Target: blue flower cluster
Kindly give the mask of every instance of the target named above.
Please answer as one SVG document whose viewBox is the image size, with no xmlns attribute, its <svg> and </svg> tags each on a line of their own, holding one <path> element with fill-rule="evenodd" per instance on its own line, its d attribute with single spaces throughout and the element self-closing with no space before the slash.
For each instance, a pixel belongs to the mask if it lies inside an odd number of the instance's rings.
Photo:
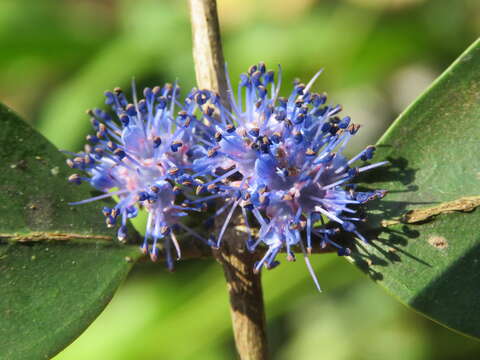
<svg viewBox="0 0 480 360">
<path fill-rule="evenodd" d="M 71 167 L 83 170 L 90 176 L 72 175 L 69 180 L 76 183 L 86 181 L 106 194 L 76 203 L 78 204 L 111 196 L 119 196 L 117 206 L 104 209 L 107 225 L 113 226 L 121 214 L 121 225 L 118 233 L 120 241 L 126 237 L 126 219 L 137 215 L 138 206 L 143 206 L 149 213 L 145 242 L 142 249 L 150 252 L 152 259 L 157 259 L 157 239 L 164 239 L 167 251 L 174 244 L 180 258 L 180 250 L 172 229 L 181 228 L 196 237 L 202 238 L 179 221 L 189 210 L 200 211 L 215 198 L 225 200 L 214 216 L 228 212 L 219 234 L 207 242 L 214 248 L 220 247 L 223 235 L 236 209 L 240 208 L 247 231 L 246 246 L 253 253 L 261 243 L 266 246 L 266 253 L 255 266 L 255 271 L 278 266 L 277 255 L 283 249 L 289 261 L 295 260 L 294 247 L 301 248 L 317 287 L 319 287 L 308 260 L 314 239 L 319 239 L 321 247 L 331 246 L 337 248 L 339 255 L 348 255 L 351 251 L 333 240 L 332 235 L 343 230 L 366 242 L 355 224 L 365 219 L 357 215 L 359 205 L 385 195 L 386 191 L 359 192 L 351 182 L 358 174 L 386 164 L 382 162 L 357 167 L 356 162 L 371 160 L 376 149 L 371 145 L 349 160 L 342 154 L 349 141 L 360 129 L 348 116 L 340 117 L 341 106 L 328 104 L 326 95 L 312 92 L 311 87 L 321 72 L 317 73 L 307 85 L 296 83 L 288 97 L 280 97 L 281 70 L 275 82 L 275 74 L 262 63 L 251 67 L 246 74 L 242 74 L 235 94 L 229 81 L 228 100 L 211 91 L 193 89 L 182 104 L 178 99 L 178 87 L 170 85 L 144 90 L 144 99 L 129 104 L 121 90 L 106 93 L 107 102 L 112 108 L 114 116 L 100 110 L 89 111 L 96 134 L 88 137 L 89 145 L 67 162 Z M 260 230 L 253 236 L 253 221 Z M 151 246 L 146 241 L 150 238 L 154 240 Z"/>
<path fill-rule="evenodd" d="M 201 237 L 181 223 L 181 217 L 186 216 L 188 211 L 201 211 L 202 204 L 190 205 L 176 203 L 183 191 L 191 186 L 191 176 L 187 174 L 193 163 L 191 148 L 196 141 L 195 131 L 197 127 L 192 124 L 197 121 L 194 114 L 198 106 L 192 99 L 193 95 L 186 99 L 183 104 L 178 103 L 179 86 L 167 84 L 163 87 L 144 88 L 144 99 L 138 100 L 133 86 L 133 103 L 129 103 L 121 89 L 117 88 L 112 92 L 105 92 L 106 104 L 112 108 L 110 113 L 97 109 L 88 111 L 95 134 L 86 136 L 88 143 L 83 151 L 78 153 L 68 153 L 74 157 L 66 161 L 69 167 L 82 170 L 89 176 L 71 175 L 68 181 L 79 184 L 84 181 L 105 194 L 71 204 L 81 204 L 109 197 L 118 196 L 118 202 L 113 208 L 103 207 L 107 226 L 112 227 L 119 223 L 118 236 L 119 241 L 125 241 L 127 236 L 126 219 L 137 216 L 139 207 L 146 209 L 148 216 L 145 240 L 141 249 L 145 254 L 149 252 L 152 260 L 156 261 L 158 257 L 157 241 L 163 238 L 166 251 L 168 268 L 173 266 L 171 251 L 172 245 L 176 250 L 178 259 L 181 255 L 180 247 L 173 230 L 179 227 L 183 228 L 194 236 Z M 149 238 L 153 242 L 149 246 Z"/>
</svg>

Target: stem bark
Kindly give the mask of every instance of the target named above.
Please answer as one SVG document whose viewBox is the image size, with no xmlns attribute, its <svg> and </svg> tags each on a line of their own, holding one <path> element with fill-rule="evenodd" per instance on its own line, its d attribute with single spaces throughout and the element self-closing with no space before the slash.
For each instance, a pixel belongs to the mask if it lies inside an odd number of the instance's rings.
<svg viewBox="0 0 480 360">
<path fill-rule="evenodd" d="M 265 314 L 260 274 L 254 274 L 253 270 L 256 256 L 248 252 L 245 247 L 245 235 L 235 230 L 235 222 L 240 221 L 234 217 L 224 236 L 221 248 L 213 253 L 215 258 L 222 264 L 227 284 L 230 299 L 232 323 L 236 347 L 241 360 L 267 360 L 268 354 Z M 198 88 L 205 88 L 219 93 L 223 99 L 227 99 L 227 86 L 217 9 L 216 0 L 189 0 L 192 29 L 193 53 Z"/>
</svg>

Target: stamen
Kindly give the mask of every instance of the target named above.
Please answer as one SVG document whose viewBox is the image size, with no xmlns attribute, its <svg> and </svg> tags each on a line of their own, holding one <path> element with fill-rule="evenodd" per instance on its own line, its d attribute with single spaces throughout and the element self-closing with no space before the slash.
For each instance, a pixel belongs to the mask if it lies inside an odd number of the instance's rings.
<svg viewBox="0 0 480 360">
<path fill-rule="evenodd" d="M 219 235 L 217 241 L 217 247 L 219 247 L 224 234 L 233 214 L 241 199 L 237 199 L 232 206 L 230 211 L 228 214 L 222 227 Z"/>
<path fill-rule="evenodd" d="M 300 242 L 300 246 L 302 250 L 304 257 L 305 262 L 309 272 L 313 280 L 316 287 L 319 292 L 322 292 L 318 279 L 312 266 L 309 260 L 308 255 L 302 242 Z"/>
<path fill-rule="evenodd" d="M 118 190 L 120 191 L 106 193 L 106 194 L 101 195 L 87 199 L 75 202 L 70 202 L 69 205 L 78 205 L 88 203 L 99 200 L 115 196 L 125 194 L 129 192 L 128 190 Z"/>
<path fill-rule="evenodd" d="M 380 162 L 370 165 L 359 168 L 358 170 L 360 173 L 363 172 L 379 167 L 385 165 L 389 164 L 389 161 L 383 161 L 381 162 Z"/>
</svg>

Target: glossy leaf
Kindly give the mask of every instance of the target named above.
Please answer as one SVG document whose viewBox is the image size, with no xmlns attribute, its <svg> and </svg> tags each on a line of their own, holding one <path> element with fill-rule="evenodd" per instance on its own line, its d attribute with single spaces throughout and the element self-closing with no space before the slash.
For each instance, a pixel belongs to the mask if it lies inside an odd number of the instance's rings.
<svg viewBox="0 0 480 360">
<path fill-rule="evenodd" d="M 388 196 L 377 203 L 378 209 L 370 214 L 371 234 L 372 243 L 359 245 L 352 260 L 401 301 L 430 318 L 452 329 L 471 336 L 480 337 L 480 211 L 469 207 L 469 212 L 442 213 L 417 223 L 408 223 L 398 220 L 410 210 L 437 207 L 444 203 L 466 197 L 480 196 L 480 44 L 478 40 L 435 81 L 433 85 L 400 116 L 379 142 L 376 160 L 389 159 L 392 166 L 371 172 L 364 180 L 365 187 L 390 190 Z"/>
<path fill-rule="evenodd" d="M 49 358 L 67 345 L 83 331 L 105 307 L 139 255 L 138 247 L 134 246 L 119 245 L 114 239 L 114 232 L 105 226 L 101 212 L 101 203 L 72 207 L 67 203 L 93 196 L 87 186 L 74 187 L 65 180 L 68 175 L 64 157 L 56 148 L 4 106 L 0 106 L 0 234 L 0 347 L 0 359 L 32 359 Z"/>
</svg>

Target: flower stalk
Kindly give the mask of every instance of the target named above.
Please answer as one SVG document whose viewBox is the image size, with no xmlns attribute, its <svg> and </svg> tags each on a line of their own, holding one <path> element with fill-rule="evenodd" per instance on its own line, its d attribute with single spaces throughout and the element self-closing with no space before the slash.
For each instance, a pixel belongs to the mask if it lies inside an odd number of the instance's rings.
<svg viewBox="0 0 480 360">
<path fill-rule="evenodd" d="M 263 360 L 268 358 L 265 314 L 260 274 L 254 274 L 254 264 L 259 259 L 245 248 L 244 234 L 238 232 L 233 225 L 237 222 L 234 218 L 230 227 L 226 231 L 222 245 L 219 249 L 214 251 L 214 256 L 222 264 L 227 282 L 230 299 L 232 323 L 237 351 L 241 360 Z M 216 0 L 189 0 L 192 28 L 193 52 L 198 88 L 205 88 L 219 93 L 223 99 L 227 99 L 227 86 L 219 25 L 217 11 Z"/>
</svg>

